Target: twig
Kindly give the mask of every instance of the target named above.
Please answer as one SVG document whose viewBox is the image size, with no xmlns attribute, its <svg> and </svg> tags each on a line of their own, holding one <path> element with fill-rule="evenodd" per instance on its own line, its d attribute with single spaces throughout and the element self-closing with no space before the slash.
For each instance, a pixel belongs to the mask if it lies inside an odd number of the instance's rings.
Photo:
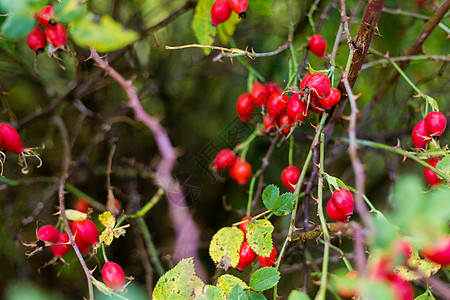
<svg viewBox="0 0 450 300">
<path fill-rule="evenodd" d="M 390 59 L 395 62 L 412 61 L 431 60 L 435 61 L 439 61 L 450 62 L 450 58 L 449 56 L 429 55 L 418 55 L 416 56 L 411 56 L 391 57 Z M 362 66 L 362 70 L 364 70 L 375 66 L 379 64 L 389 63 L 387 62 L 389 61 L 385 58 L 381 59 L 380 59 L 367 63 Z"/>
</svg>

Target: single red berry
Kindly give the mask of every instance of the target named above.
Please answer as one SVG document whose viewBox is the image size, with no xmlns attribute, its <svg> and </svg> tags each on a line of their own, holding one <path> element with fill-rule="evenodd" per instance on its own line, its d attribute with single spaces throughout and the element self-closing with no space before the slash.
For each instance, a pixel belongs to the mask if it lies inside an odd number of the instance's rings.
<svg viewBox="0 0 450 300">
<path fill-rule="evenodd" d="M 231 166 L 230 171 L 230 176 L 241 185 L 245 184 L 251 176 L 251 170 L 252 172 L 251 165 L 246 161 L 244 161 L 239 158 L 235 159 L 235 163 Z"/>
<path fill-rule="evenodd" d="M 305 120 L 308 116 L 309 112 L 305 103 L 299 99 L 299 95 L 295 92 L 290 98 L 287 107 L 287 113 L 291 119 L 292 120 L 296 122 L 301 122 Z"/>
<path fill-rule="evenodd" d="M 229 5 L 228 0 L 216 0 L 212 6 L 211 11 L 211 21 L 214 26 L 216 26 L 228 20 L 231 14 L 231 9 Z"/>
<path fill-rule="evenodd" d="M 424 169 L 424 177 L 428 184 L 432 187 L 434 187 L 439 186 L 442 181 L 442 179 L 439 179 L 436 173 L 428 168 L 426 166 Z M 436 167 L 437 163 L 441 160 L 440 159 L 436 157 L 427 161 L 427 163 L 434 167 Z"/>
<path fill-rule="evenodd" d="M 57 24 L 57 22 L 54 18 L 54 7 L 51 5 L 47 5 L 39 11 L 36 15 L 38 21 L 42 26 L 47 27 L 53 26 Z"/>
<path fill-rule="evenodd" d="M 86 213 L 90 207 L 90 203 L 85 199 L 81 197 L 77 197 L 76 202 L 74 209 L 84 213 Z"/>
<path fill-rule="evenodd" d="M 281 114 L 285 112 L 289 99 L 286 95 L 281 93 L 281 92 L 275 91 L 277 92 L 272 93 L 269 98 L 267 102 L 267 108 L 269 116 L 275 119 L 279 117 Z"/>
<path fill-rule="evenodd" d="M 265 132 L 269 132 L 275 130 L 276 126 L 276 121 L 272 118 L 270 117 L 268 113 L 266 113 L 263 119 L 264 130 Z"/>
<path fill-rule="evenodd" d="M 346 298 L 350 299 L 357 296 L 359 293 L 357 289 L 352 287 L 348 287 L 347 285 L 342 285 L 344 284 L 337 283 L 336 287 L 339 295 L 344 298 Z M 352 280 L 356 281 L 359 277 L 359 273 L 356 271 L 349 271 L 344 277 L 348 280 Z"/>
<path fill-rule="evenodd" d="M 338 211 L 339 210 L 343 215 L 347 216 L 351 215 L 353 213 L 354 205 L 354 200 L 352 195 L 350 191 L 344 188 L 334 190 L 331 200 Z"/>
<path fill-rule="evenodd" d="M 27 37 L 27 44 L 31 50 L 35 51 L 37 55 L 38 54 L 44 51 L 45 47 L 46 47 L 47 43 L 44 31 L 43 31 L 39 25 L 40 24 L 37 24 L 34 29 L 31 30 Z"/>
<path fill-rule="evenodd" d="M 320 115 L 322 115 L 323 114 L 325 109 L 320 102 L 318 98 L 317 98 L 313 95 L 310 96 L 309 109 L 312 111 Z"/>
<path fill-rule="evenodd" d="M 238 14 L 240 18 L 245 18 L 246 16 L 246 11 L 248 7 L 248 0 L 228 0 L 229 5 L 232 10 Z"/>
<path fill-rule="evenodd" d="M 287 113 L 283 113 L 280 117 L 279 115 L 278 124 L 282 134 L 287 134 L 291 130 L 293 123 L 288 114 Z"/>
<path fill-rule="evenodd" d="M 415 125 L 412 131 L 411 136 L 413 143 L 416 149 L 424 149 L 429 144 L 431 135 L 427 128 L 426 129 L 425 120 L 421 120 Z"/>
<path fill-rule="evenodd" d="M 246 230 L 250 221 L 247 221 L 248 220 L 252 219 L 252 217 L 250 216 L 246 216 L 240 221 L 243 222 L 241 221 L 246 221 L 248 222 L 245 222 L 239 225 L 239 228 L 242 232 L 243 230 L 244 236 L 244 240 L 246 240 Z"/>
<path fill-rule="evenodd" d="M 253 85 L 251 93 L 255 100 L 254 101 L 255 105 L 261 107 L 266 105 L 268 97 L 268 93 L 266 90 L 265 86 L 260 83 L 261 82 L 255 81 Z"/>
<path fill-rule="evenodd" d="M 75 236 L 75 242 L 77 246 L 81 253 L 87 253 L 89 250 L 89 244 L 88 244 L 82 240 L 80 236 L 76 235 Z M 73 232 L 73 229 L 72 230 Z"/>
<path fill-rule="evenodd" d="M 102 277 L 105 284 L 116 291 L 120 290 L 125 284 L 125 275 L 123 269 L 116 263 L 109 261 L 104 264 L 104 265 L 102 269 Z"/>
<path fill-rule="evenodd" d="M 47 241 L 53 243 L 57 243 L 58 241 L 58 236 L 59 232 L 58 232 L 57 228 L 51 225 L 45 225 L 38 229 L 37 236 L 40 240 L 45 241 Z"/>
<path fill-rule="evenodd" d="M 251 94 L 245 93 L 241 95 L 240 96 L 237 101 L 236 107 L 239 118 L 243 121 L 247 121 L 253 113 L 255 104 L 254 102 L 254 98 Z"/>
<path fill-rule="evenodd" d="M 225 169 L 231 166 L 235 160 L 235 155 L 233 151 L 229 149 L 222 149 L 216 156 L 214 160 L 214 167 L 216 170 L 220 170 Z"/>
<path fill-rule="evenodd" d="M 71 225 L 71 227 L 73 234 L 80 238 L 84 243 L 91 245 L 95 244 L 98 240 L 98 232 L 97 228 L 94 223 L 90 220 L 88 219 L 84 219 L 86 220 L 77 221 L 73 221 Z"/>
<path fill-rule="evenodd" d="M 17 153 L 21 153 L 24 149 L 21 139 L 17 131 L 11 126 L 7 124 L 0 124 L 0 137 L 1 135 L 0 147 L 5 149 L 5 150 Z"/>
<path fill-rule="evenodd" d="M 260 263 L 262 267 L 271 267 L 276 263 L 277 257 L 277 252 L 275 246 L 273 246 L 271 252 L 268 257 L 257 256 L 258 260 Z"/>
<path fill-rule="evenodd" d="M 335 104 L 339 102 L 341 95 L 340 91 L 338 89 L 334 88 L 330 88 L 330 90 L 328 94 L 323 98 L 320 98 L 318 99 L 320 103 L 325 109 L 333 107 Z"/>
<path fill-rule="evenodd" d="M 65 27 L 61 24 L 59 23 L 54 26 L 48 27 L 47 27 L 45 31 L 45 34 L 48 42 L 52 44 L 55 48 L 64 47 L 67 42 L 67 35 Z"/>
<path fill-rule="evenodd" d="M 251 248 L 247 241 L 244 241 L 241 246 L 239 256 L 239 261 L 237 267 L 236 265 L 236 270 L 243 271 L 243 269 L 254 261 L 256 257 L 256 254 Z"/>
<path fill-rule="evenodd" d="M 307 86 L 310 91 L 312 97 L 313 96 L 314 96 L 319 99 L 324 98 L 329 92 L 331 87 L 331 83 L 329 77 L 322 73 L 311 73 L 313 74 L 309 74 L 303 78 L 300 85 L 300 89 L 304 90 Z"/>
<path fill-rule="evenodd" d="M 392 292 L 395 294 L 397 300 L 413 300 L 414 298 L 414 291 L 410 283 L 404 279 L 398 274 L 392 272 L 391 276 L 388 278 Z"/>
<path fill-rule="evenodd" d="M 298 168 L 294 166 L 290 165 L 283 169 L 281 176 L 281 179 L 283 183 L 288 189 L 291 192 L 293 192 L 298 181 L 300 177 L 300 172 Z"/>
<path fill-rule="evenodd" d="M 63 257 L 70 249 L 70 244 L 68 244 L 69 240 L 69 236 L 65 233 L 59 233 L 58 236 L 57 245 L 52 245 L 51 248 L 52 253 L 53 251 L 54 256 L 58 256 Z"/>
<path fill-rule="evenodd" d="M 326 209 L 328 216 L 332 219 L 339 222 L 346 223 L 348 219 L 347 216 L 346 216 L 336 208 L 332 200 L 329 200 L 327 204 Z"/>
<path fill-rule="evenodd" d="M 428 113 L 425 119 L 425 125 L 427 129 L 431 136 L 441 136 L 444 131 L 445 131 L 447 123 L 447 121 L 445 117 L 441 112 L 435 111 L 433 112 Z"/>
<path fill-rule="evenodd" d="M 325 39 L 319 34 L 314 34 L 316 35 L 312 35 L 309 40 L 309 47 L 311 51 L 312 52 L 321 59 L 322 58 L 324 57 L 325 51 L 327 47 L 327 43 Z"/>
<path fill-rule="evenodd" d="M 421 254 L 430 260 L 441 265 L 446 266 L 450 265 L 450 235 L 445 237 L 441 238 L 435 242 L 427 245 L 422 248 Z"/>
<path fill-rule="evenodd" d="M 282 92 L 283 90 L 281 86 L 275 82 L 270 82 L 264 86 L 266 90 L 268 95 L 270 96 L 272 93 L 277 92 Z"/>
</svg>

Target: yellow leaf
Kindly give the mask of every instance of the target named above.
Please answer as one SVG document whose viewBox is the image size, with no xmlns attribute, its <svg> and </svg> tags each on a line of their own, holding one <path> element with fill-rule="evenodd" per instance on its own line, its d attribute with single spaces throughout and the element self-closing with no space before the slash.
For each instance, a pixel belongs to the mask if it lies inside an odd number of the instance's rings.
<svg viewBox="0 0 450 300">
<path fill-rule="evenodd" d="M 115 219 L 112 215 L 110 211 L 105 211 L 105 212 L 100 215 L 99 214 L 99 219 L 101 223 L 102 223 L 104 227 L 109 228 L 114 228 L 115 224 Z"/>
<path fill-rule="evenodd" d="M 409 281 L 416 280 L 424 276 L 429 277 L 435 273 L 440 269 L 440 265 L 432 262 L 427 259 L 420 259 L 417 252 L 413 252 L 413 253 L 409 259 L 407 264 L 412 268 L 408 268 L 404 266 L 398 266 L 393 270 L 400 275 L 404 279 Z"/>
<path fill-rule="evenodd" d="M 105 245 L 110 245 L 114 239 L 113 230 L 112 228 L 106 228 L 101 234 L 99 238 L 100 243 L 101 242 L 104 242 Z"/>
</svg>

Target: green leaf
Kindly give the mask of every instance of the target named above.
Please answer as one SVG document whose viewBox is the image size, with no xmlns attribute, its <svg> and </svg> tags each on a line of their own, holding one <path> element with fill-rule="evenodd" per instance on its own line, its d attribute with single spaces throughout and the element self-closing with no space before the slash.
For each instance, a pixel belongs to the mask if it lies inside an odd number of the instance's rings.
<svg viewBox="0 0 450 300">
<path fill-rule="evenodd" d="M 259 269 L 252 274 L 249 284 L 250 288 L 256 291 L 264 291 L 273 287 L 277 284 L 280 278 L 280 274 L 275 268 L 271 267 L 265 267 Z"/>
<path fill-rule="evenodd" d="M 267 300 L 267 298 L 262 294 L 250 291 L 248 291 L 247 294 L 248 299 L 251 300 Z"/>
<path fill-rule="evenodd" d="M 226 300 L 227 298 L 226 293 L 221 289 L 215 286 L 209 285 L 205 285 L 201 293 L 194 298 L 196 300 Z"/>
<path fill-rule="evenodd" d="M 295 199 L 296 201 L 296 197 L 294 194 L 290 193 L 285 193 L 275 199 L 273 206 L 273 211 L 275 215 L 279 216 L 291 213 L 293 209 L 294 203 Z"/>
<path fill-rule="evenodd" d="M 305 293 L 303 291 L 293 290 L 289 295 L 288 300 L 310 300 L 310 297 Z"/>
<path fill-rule="evenodd" d="M 430 292 L 426 291 L 426 292 L 416 297 L 414 300 L 436 300 L 435 298 Z"/>
<path fill-rule="evenodd" d="M 429 104 L 431 106 L 432 110 L 437 111 L 439 111 L 439 107 L 437 101 L 433 98 L 431 96 L 425 95 L 424 98 Z"/>
<path fill-rule="evenodd" d="M 69 28 L 71 36 L 75 43 L 83 47 L 94 47 L 97 51 L 104 52 L 110 52 L 122 48 L 135 41 L 138 37 L 137 33 L 131 30 L 127 30 L 122 27 L 122 25 L 116 22 L 110 17 L 106 15 L 99 17 L 89 13 L 82 18 L 73 22 Z"/>
<path fill-rule="evenodd" d="M 237 284 L 237 285 L 234 286 L 228 296 L 228 299 L 231 300 L 246 300 L 248 299 L 246 294 L 243 288 Z"/>
<path fill-rule="evenodd" d="M 249 1 L 249 5 L 252 10 L 253 11 L 258 14 L 269 17 L 273 15 L 272 14 L 270 7 L 272 3 L 272 0 L 251 0 L 253 1 Z"/>
<path fill-rule="evenodd" d="M 437 163 L 436 168 L 437 169 L 445 174 L 448 179 L 450 179 L 450 155 L 448 155 L 443 158 Z M 442 177 L 438 175 L 439 179 L 443 179 Z"/>
<path fill-rule="evenodd" d="M 238 15 L 233 13 L 227 21 L 218 25 L 217 28 L 218 35 L 220 40 L 223 45 L 228 45 L 230 40 L 230 37 L 234 34 L 236 26 L 240 21 L 240 19 Z"/>
<path fill-rule="evenodd" d="M 264 190 L 262 194 L 262 199 L 265 206 L 268 210 L 272 210 L 273 208 L 274 203 L 275 199 L 279 197 L 279 188 L 276 186 L 272 184 L 270 185 L 268 185 Z"/>
<path fill-rule="evenodd" d="M 209 249 L 209 253 L 212 259 L 217 265 L 217 267 L 227 269 L 231 266 L 236 267 L 239 261 L 239 255 L 240 247 L 244 239 L 244 235 L 242 231 L 236 227 L 224 227 L 219 230 L 213 237 L 211 241 Z"/>
<path fill-rule="evenodd" d="M 226 275 L 223 275 L 218 278 L 218 282 L 216 286 L 225 291 L 225 293 L 230 294 L 232 290 L 235 285 L 239 285 L 242 289 L 248 289 L 248 286 L 240 279 L 234 276 L 229 274 L 224 274 Z"/>
<path fill-rule="evenodd" d="M 254 252 L 258 255 L 266 257 L 269 256 L 272 249 L 272 233 L 274 229 L 273 225 L 271 224 L 269 220 L 257 220 L 255 225 L 253 222 L 249 222 L 247 229 L 246 235 L 248 243 Z"/>
<path fill-rule="evenodd" d="M 78 0 L 60 0 L 62 1 L 56 4 L 55 5 L 55 18 L 61 22 L 71 22 L 81 17 L 86 14 L 86 7 L 85 3 L 87 2 L 82 2 Z"/>
<path fill-rule="evenodd" d="M 173 268 L 160 277 L 155 287 L 153 294 L 153 299 L 157 300 L 178 299 L 186 299 L 191 297 L 196 289 L 202 288 L 204 284 L 201 281 L 195 274 L 193 258 L 186 258 L 188 259 L 183 259 Z"/>
<path fill-rule="evenodd" d="M 197 39 L 200 44 L 210 46 L 214 43 L 215 37 L 217 33 L 217 29 L 211 22 L 211 17 L 210 13 L 212 5 L 215 0 L 199 0 L 196 6 L 195 12 L 192 23 L 192 28 Z M 205 48 L 204 51 L 205 55 L 209 55 L 212 49 Z"/>
</svg>

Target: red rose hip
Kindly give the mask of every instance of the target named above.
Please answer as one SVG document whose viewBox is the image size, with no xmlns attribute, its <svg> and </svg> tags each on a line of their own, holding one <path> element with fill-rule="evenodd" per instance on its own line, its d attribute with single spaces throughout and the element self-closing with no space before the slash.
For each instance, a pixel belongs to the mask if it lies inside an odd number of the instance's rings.
<svg viewBox="0 0 450 300">
<path fill-rule="evenodd" d="M 278 124 L 278 125 L 281 131 L 281 134 L 287 134 L 291 130 L 293 123 L 288 114 L 287 113 L 283 113 L 280 117 L 279 115 Z"/>
<path fill-rule="evenodd" d="M 327 75 L 326 75 L 322 73 L 313 73 L 306 76 L 305 76 L 301 82 L 300 87 L 302 90 L 308 87 L 312 96 L 316 97 L 318 99 L 324 98 L 329 92 L 331 87 L 331 83 L 330 80 Z"/>
<path fill-rule="evenodd" d="M 266 105 L 268 97 L 268 93 L 266 90 L 265 86 L 260 83 L 261 82 L 255 81 L 253 86 L 252 89 L 251 93 L 254 98 L 254 104 L 260 107 Z"/>
<path fill-rule="evenodd" d="M 222 149 L 216 156 L 214 160 L 214 168 L 217 170 L 222 170 L 227 168 L 231 166 L 235 160 L 235 155 L 233 151 L 229 149 Z"/>
<path fill-rule="evenodd" d="M 238 98 L 236 106 L 238 116 L 242 121 L 246 121 L 249 119 L 253 112 L 255 104 L 254 102 L 254 98 L 251 94 L 245 93 Z"/>
<path fill-rule="evenodd" d="M 445 131 L 447 123 L 445 116 L 440 112 L 434 111 L 436 112 L 432 112 L 428 113 L 425 119 L 425 124 L 426 128 L 432 137 L 433 136 L 441 136 L 444 131 Z"/>
<path fill-rule="evenodd" d="M 428 168 L 426 166 L 424 169 L 424 177 L 428 184 L 432 187 L 434 187 L 439 186 L 442 181 L 442 179 L 439 179 L 436 173 Z M 436 167 L 437 163 L 441 160 L 440 159 L 436 157 L 427 161 L 427 163 L 434 167 Z"/>
<path fill-rule="evenodd" d="M 59 23 L 54 26 L 48 27 L 47 26 L 45 33 L 48 42 L 52 44 L 55 48 L 59 48 L 64 47 L 67 42 L 67 35 L 65 27 L 61 24 Z"/>
<path fill-rule="evenodd" d="M 237 158 L 234 164 L 231 166 L 230 171 L 230 176 L 237 182 L 242 185 L 246 183 L 249 179 L 251 176 L 251 167 L 249 163 L 240 159 L 241 158 Z"/>
<path fill-rule="evenodd" d="M 37 236 L 40 240 L 45 241 L 47 241 L 53 243 L 57 243 L 58 241 L 58 235 L 59 233 L 55 226 L 49 225 L 45 225 L 38 229 Z"/>
<path fill-rule="evenodd" d="M 21 153 L 24 149 L 21 139 L 17 131 L 11 126 L 7 124 L 0 124 L 0 137 L 1 135 L 0 147 L 5 149 L 5 150 L 17 153 Z"/>
<path fill-rule="evenodd" d="M 267 102 L 267 110 L 270 117 L 275 119 L 277 118 L 286 110 L 289 99 L 286 95 L 278 91 L 271 94 Z"/>
<path fill-rule="evenodd" d="M 333 107 L 334 105 L 338 103 L 341 97 L 341 94 L 339 90 L 335 88 L 330 88 L 330 90 L 328 94 L 323 98 L 319 98 L 319 101 L 320 103 L 325 109 Z"/>
<path fill-rule="evenodd" d="M 36 25 L 34 29 L 30 31 L 30 32 L 27 37 L 27 44 L 30 49 L 36 52 L 36 54 L 43 52 L 47 44 L 46 38 L 44 32 L 39 25 Z"/>
<path fill-rule="evenodd" d="M 441 265 L 446 266 L 450 265 L 450 236 L 446 236 L 431 244 L 424 246 L 421 251 L 421 254 L 430 260 Z"/>
<path fill-rule="evenodd" d="M 68 244 L 69 240 L 69 236 L 65 233 L 59 233 L 58 236 L 57 245 L 53 245 L 50 247 L 52 252 L 54 255 L 55 256 L 63 257 L 70 249 L 70 244 Z"/>
<path fill-rule="evenodd" d="M 430 133 L 426 127 L 425 120 L 421 120 L 415 125 L 412 131 L 411 136 L 413 143 L 416 149 L 424 149 L 429 144 L 430 140 Z"/>
<path fill-rule="evenodd" d="M 293 122 L 301 122 L 305 120 L 308 116 L 308 111 L 307 107 L 305 103 L 299 99 L 298 93 L 294 93 L 290 98 L 287 107 L 287 113 Z"/>
<path fill-rule="evenodd" d="M 105 284 L 116 291 L 120 290 L 125 284 L 125 275 L 123 269 L 116 263 L 109 261 L 104 264 L 104 265 L 102 269 L 102 277 Z"/>
<path fill-rule="evenodd" d="M 239 261 L 237 267 L 236 265 L 236 270 L 243 271 L 243 269 L 254 261 L 256 257 L 256 254 L 251 248 L 247 241 L 244 241 L 241 246 L 239 256 Z"/>
<path fill-rule="evenodd" d="M 262 267 L 272 267 L 275 263 L 277 259 L 277 252 L 275 246 L 273 246 L 271 252 L 268 257 L 257 256 L 258 260 L 260 263 Z"/>
<path fill-rule="evenodd" d="M 39 11 L 36 15 L 38 21 L 42 26 L 47 27 L 53 26 L 57 24 L 57 22 L 54 18 L 54 7 L 51 5 L 47 5 Z"/>
<path fill-rule="evenodd" d="M 347 222 L 349 216 L 353 213 L 354 205 L 354 200 L 352 195 L 350 191 L 344 188 L 334 190 L 332 197 L 327 204 L 327 213 L 333 220 L 345 223 Z"/>
<path fill-rule="evenodd" d="M 214 26 L 216 26 L 228 20 L 231 14 L 231 9 L 229 6 L 228 0 L 216 0 L 212 6 L 211 11 L 211 21 Z"/>
<path fill-rule="evenodd" d="M 309 40 L 309 47 L 311 51 L 312 52 L 319 58 L 323 58 L 327 47 L 327 43 L 325 39 L 319 34 L 315 34 L 317 35 L 312 35 Z"/>
<path fill-rule="evenodd" d="M 98 240 L 98 231 L 94 223 L 90 220 L 88 219 L 84 219 L 86 220 L 78 221 L 73 221 L 71 225 L 71 227 L 73 234 L 86 244 L 91 245 L 95 244 Z"/>
<path fill-rule="evenodd" d="M 298 181 L 300 177 L 300 172 L 298 168 L 294 166 L 290 165 L 283 169 L 281 176 L 281 179 L 283 183 L 288 189 L 291 192 L 293 192 Z"/>
<path fill-rule="evenodd" d="M 228 0 L 229 7 L 235 12 L 239 15 L 240 18 L 245 18 L 246 16 L 246 11 L 248 7 L 248 0 Z"/>
<path fill-rule="evenodd" d="M 267 132 L 269 132 L 275 130 L 276 126 L 276 121 L 272 118 L 270 117 L 268 113 L 264 116 L 263 121 L 264 131 Z"/>
</svg>

